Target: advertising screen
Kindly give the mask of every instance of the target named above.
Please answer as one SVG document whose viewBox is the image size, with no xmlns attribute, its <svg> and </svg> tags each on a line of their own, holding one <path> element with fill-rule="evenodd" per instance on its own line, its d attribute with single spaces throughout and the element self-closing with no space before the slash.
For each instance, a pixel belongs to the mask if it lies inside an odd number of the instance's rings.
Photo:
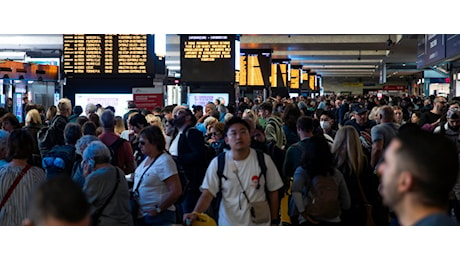
<svg viewBox="0 0 460 260">
<path fill-rule="evenodd" d="M 122 116 L 128 111 L 127 105 L 129 100 L 133 101 L 133 94 L 114 94 L 106 93 L 102 94 L 86 93 L 75 93 L 75 105 L 80 105 L 83 109 L 82 115 L 85 115 L 85 108 L 88 103 L 99 104 L 103 107 L 112 106 L 115 108 L 115 115 Z"/>
<path fill-rule="evenodd" d="M 229 98 L 229 94 L 227 93 L 189 93 L 188 96 L 188 104 L 190 109 L 194 105 L 201 105 L 204 107 L 209 102 L 214 102 L 214 100 L 219 99 L 223 105 L 228 105 Z"/>
</svg>

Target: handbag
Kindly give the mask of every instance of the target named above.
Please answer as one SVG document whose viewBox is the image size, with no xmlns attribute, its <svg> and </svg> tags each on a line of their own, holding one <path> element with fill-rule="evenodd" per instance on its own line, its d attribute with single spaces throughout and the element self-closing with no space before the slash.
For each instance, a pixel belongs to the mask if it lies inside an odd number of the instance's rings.
<svg viewBox="0 0 460 260">
<path fill-rule="evenodd" d="M 364 205 L 366 212 L 366 226 L 375 226 L 375 223 L 373 219 L 372 212 L 372 205 L 368 203 L 359 179 L 359 177 L 357 177 L 357 180 L 360 191 L 364 204 Z"/>
<path fill-rule="evenodd" d="M 18 184 L 19 182 L 31 167 L 31 165 L 27 164 L 22 170 L 21 172 L 16 178 L 13 183 L 10 187 L 5 195 L 2 200 L 0 204 L 0 212 L 1 210 L 7 201 Z"/>
<path fill-rule="evenodd" d="M 139 196 L 138 188 L 139 189 L 140 184 L 142 181 L 145 174 L 159 157 L 162 153 L 160 153 L 149 165 L 144 171 L 135 189 L 131 191 L 130 192 L 130 200 L 129 198 L 130 205 L 130 209 L 133 220 L 134 220 L 138 219 L 138 215 L 140 207 L 140 206 L 138 202 Z"/>
<path fill-rule="evenodd" d="M 251 221 L 255 224 L 261 224 L 266 223 L 270 221 L 270 209 L 267 201 L 263 201 L 251 202 L 250 201 L 240 180 L 237 173 L 236 166 L 234 166 L 234 172 L 242 189 L 243 189 L 243 193 L 249 205 L 251 217 Z"/>
</svg>

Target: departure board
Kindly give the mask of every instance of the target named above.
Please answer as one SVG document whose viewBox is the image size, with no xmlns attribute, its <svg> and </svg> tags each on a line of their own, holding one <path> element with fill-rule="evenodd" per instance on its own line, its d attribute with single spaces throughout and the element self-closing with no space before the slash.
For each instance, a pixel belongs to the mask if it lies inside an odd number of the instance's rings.
<svg viewBox="0 0 460 260">
<path fill-rule="evenodd" d="M 181 35 L 180 41 L 181 59 L 181 82 L 188 82 L 197 83 L 202 82 L 235 82 L 235 67 L 236 51 L 235 49 L 236 35 Z"/>
<path fill-rule="evenodd" d="M 292 89 L 298 89 L 300 88 L 301 76 L 301 69 L 295 68 L 297 69 L 291 69 L 290 87 Z"/>
<path fill-rule="evenodd" d="M 270 81 L 271 83 L 271 87 L 287 87 L 287 84 L 290 79 L 290 60 L 278 60 L 274 59 L 272 61 Z"/>
<path fill-rule="evenodd" d="M 242 49 L 240 55 L 240 86 L 266 86 L 270 85 L 271 59 L 271 54 L 272 50 L 268 49 Z"/>
<path fill-rule="evenodd" d="M 154 35 L 140 34 L 65 34 L 63 41 L 64 46 L 63 51 L 63 67 L 65 75 L 69 77 L 124 77 L 133 76 L 146 77 L 154 75 Z"/>
</svg>

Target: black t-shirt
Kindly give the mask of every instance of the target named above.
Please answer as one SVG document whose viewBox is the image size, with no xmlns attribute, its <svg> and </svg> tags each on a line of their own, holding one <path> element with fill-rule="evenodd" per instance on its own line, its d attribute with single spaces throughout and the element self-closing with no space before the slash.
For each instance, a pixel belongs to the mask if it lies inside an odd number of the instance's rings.
<svg viewBox="0 0 460 260">
<path fill-rule="evenodd" d="M 435 114 L 430 111 L 423 112 L 420 118 L 419 125 L 422 126 L 425 124 L 431 124 L 437 121 L 441 116 L 442 115 Z"/>
</svg>

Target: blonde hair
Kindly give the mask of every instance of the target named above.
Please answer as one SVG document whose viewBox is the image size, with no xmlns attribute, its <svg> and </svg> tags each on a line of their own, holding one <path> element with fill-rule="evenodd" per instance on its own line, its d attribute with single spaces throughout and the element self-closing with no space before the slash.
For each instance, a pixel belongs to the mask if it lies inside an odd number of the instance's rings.
<svg viewBox="0 0 460 260">
<path fill-rule="evenodd" d="M 160 128 L 163 133 L 165 133 L 164 129 L 163 124 L 160 117 L 152 114 L 148 114 L 145 116 L 147 123 L 148 123 L 152 126 L 154 126 L 154 125 Z"/>
<path fill-rule="evenodd" d="M 250 109 L 246 109 L 243 111 L 242 118 L 243 119 L 250 119 L 248 120 L 252 121 L 251 126 L 254 130 L 259 121 L 257 114 L 252 110 Z"/>
<path fill-rule="evenodd" d="M 335 157 L 336 167 L 347 165 L 353 174 L 359 175 L 363 171 L 365 164 L 365 157 L 362 148 L 358 133 L 354 127 L 350 126 L 344 126 L 338 130 L 335 136 L 331 151 Z"/>
<path fill-rule="evenodd" d="M 378 114 L 380 107 L 381 106 L 374 106 L 370 112 L 368 116 L 368 119 L 371 120 L 376 120 L 376 118 Z"/>
<path fill-rule="evenodd" d="M 120 116 L 115 116 L 115 121 L 114 132 L 119 135 L 121 135 L 122 132 L 125 131 L 125 125 L 122 117 Z"/>
<path fill-rule="evenodd" d="M 25 124 L 28 125 L 32 123 L 41 124 L 42 122 L 39 112 L 37 109 L 32 109 L 28 111 L 26 115 Z"/>
<path fill-rule="evenodd" d="M 57 107 L 57 113 L 60 114 L 61 114 L 67 110 L 67 111 L 71 111 L 72 107 L 71 102 L 68 98 L 63 98 L 61 99 L 60 99 L 56 107 Z"/>
</svg>

